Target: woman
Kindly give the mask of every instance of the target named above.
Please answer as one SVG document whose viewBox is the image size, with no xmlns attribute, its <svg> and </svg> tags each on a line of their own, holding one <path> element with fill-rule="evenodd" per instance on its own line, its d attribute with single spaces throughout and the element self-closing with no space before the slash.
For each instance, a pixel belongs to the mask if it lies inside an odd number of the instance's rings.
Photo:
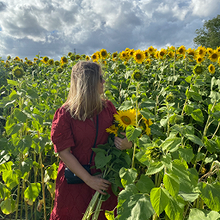
<svg viewBox="0 0 220 220">
<path fill-rule="evenodd" d="M 98 176 L 94 176 L 90 174 L 81 166 L 89 163 L 90 158 L 96 134 L 96 115 L 98 114 L 99 125 L 96 145 L 107 143 L 108 135 L 105 129 L 111 126 L 114 120 L 113 115 L 117 112 L 111 101 L 106 101 L 101 98 L 103 91 L 103 85 L 105 81 L 102 74 L 100 65 L 93 62 L 85 61 L 79 62 L 72 68 L 70 89 L 67 100 L 62 107 L 57 110 L 54 116 L 51 133 L 51 138 L 54 145 L 55 152 L 57 152 L 61 160 L 60 161 L 56 183 L 56 187 L 54 208 L 50 217 L 51 220 L 81 220 L 92 197 L 96 190 L 104 195 L 106 190 L 111 196 L 106 202 L 103 202 L 102 209 L 100 213 L 99 219 L 105 219 L 104 210 L 113 210 L 117 204 L 117 197 L 111 192 L 110 182 Z M 65 165 L 80 178 L 85 182 L 78 184 L 68 184 L 64 176 Z M 123 150 L 131 147 L 132 143 L 128 142 L 127 138 L 122 139 L 115 137 L 115 144 L 117 148 Z M 97 170 L 93 169 L 91 171 L 93 175 Z M 90 165 L 93 166 L 94 162 Z"/>
</svg>

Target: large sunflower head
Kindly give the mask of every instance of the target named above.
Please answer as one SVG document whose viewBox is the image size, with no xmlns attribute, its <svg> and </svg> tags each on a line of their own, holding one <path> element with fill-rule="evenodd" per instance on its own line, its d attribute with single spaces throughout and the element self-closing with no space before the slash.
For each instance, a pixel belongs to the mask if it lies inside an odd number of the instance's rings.
<svg viewBox="0 0 220 220">
<path fill-rule="evenodd" d="M 14 61 L 20 61 L 20 59 L 17 55 L 14 59 Z"/>
<path fill-rule="evenodd" d="M 74 61 L 76 58 L 75 54 L 71 54 L 70 59 L 70 60 Z"/>
<path fill-rule="evenodd" d="M 171 49 L 169 52 L 168 50 L 167 57 L 170 58 L 174 58 L 174 53 Z"/>
<path fill-rule="evenodd" d="M 48 62 L 49 65 L 54 65 L 54 60 L 52 59 L 51 58 Z"/>
<path fill-rule="evenodd" d="M 75 58 L 77 60 L 81 59 L 81 57 L 78 53 L 77 55 L 76 53 Z"/>
<path fill-rule="evenodd" d="M 105 49 L 101 49 L 100 51 L 100 55 L 101 59 L 106 59 L 108 55 L 107 50 Z"/>
<path fill-rule="evenodd" d="M 61 58 L 61 63 L 63 64 L 67 64 L 68 63 L 68 59 L 64 56 L 62 57 Z"/>
<path fill-rule="evenodd" d="M 203 73 L 204 71 L 204 67 L 202 65 L 198 64 L 194 66 L 193 71 L 194 74 L 199 75 Z"/>
<path fill-rule="evenodd" d="M 204 57 L 206 54 L 206 48 L 202 46 L 199 46 L 197 49 L 198 55 L 202 57 Z"/>
<path fill-rule="evenodd" d="M 117 138 L 118 134 L 118 129 L 120 128 L 116 127 L 116 126 L 114 123 L 113 125 L 106 129 L 106 132 L 110 134 L 114 134 Z"/>
<path fill-rule="evenodd" d="M 72 54 L 72 52 L 69 52 L 68 54 L 69 58 Z"/>
<path fill-rule="evenodd" d="M 55 66 L 59 66 L 60 64 L 61 63 L 57 60 L 54 62 Z"/>
<path fill-rule="evenodd" d="M 98 60 L 99 59 L 99 55 L 96 51 L 96 53 L 92 54 L 91 58 L 94 62 L 94 60 Z"/>
<path fill-rule="evenodd" d="M 182 55 L 184 55 L 186 51 L 185 45 L 184 47 L 183 45 L 181 46 L 177 49 L 177 54 Z"/>
<path fill-rule="evenodd" d="M 134 53 L 134 55 L 133 55 L 136 62 L 140 64 L 142 64 L 143 60 L 144 62 L 145 57 L 145 53 L 144 52 L 140 50 L 136 50 Z"/>
<path fill-rule="evenodd" d="M 187 51 L 188 57 L 190 62 L 191 61 L 192 61 L 196 59 L 196 53 L 195 49 L 193 49 L 189 48 Z"/>
<path fill-rule="evenodd" d="M 209 55 L 210 55 L 215 51 L 211 48 L 207 48 L 206 50 Z"/>
<path fill-rule="evenodd" d="M 91 58 L 87 55 L 85 58 L 86 61 L 89 61 L 90 59 Z"/>
<path fill-rule="evenodd" d="M 209 55 L 209 59 L 213 62 L 217 62 L 218 60 L 219 55 L 217 51 L 216 50 L 212 50 L 214 51 Z"/>
<path fill-rule="evenodd" d="M 119 114 L 114 114 L 115 119 L 119 124 L 119 126 L 123 128 L 125 130 L 127 126 L 131 125 L 134 126 L 136 125 L 136 110 L 134 109 L 128 109 L 130 110 L 120 111 L 116 112 Z"/>
<path fill-rule="evenodd" d="M 204 57 L 198 56 L 196 57 L 196 61 L 199 65 L 200 64 L 206 59 Z"/>
<path fill-rule="evenodd" d="M 215 66 L 212 64 L 211 63 L 208 67 L 209 72 L 212 74 L 216 73 L 215 72 Z"/>
<path fill-rule="evenodd" d="M 151 46 L 147 49 L 150 54 L 153 54 L 155 52 L 155 48 Z"/>
<path fill-rule="evenodd" d="M 118 52 L 117 51 L 113 53 L 112 54 L 112 59 L 116 59 L 118 56 Z"/>
<path fill-rule="evenodd" d="M 47 56 L 44 56 L 42 60 L 43 63 L 47 64 L 47 63 L 49 59 Z"/>
<path fill-rule="evenodd" d="M 14 67 L 12 71 L 13 75 L 17 78 L 21 78 L 24 74 L 24 72 L 23 68 L 22 68 L 18 66 L 17 66 L 15 67 Z"/>
<path fill-rule="evenodd" d="M 163 47 L 158 53 L 158 57 L 161 59 L 165 59 L 167 51 L 166 53 L 166 51 Z"/>
<path fill-rule="evenodd" d="M 63 68 L 59 67 L 55 70 L 59 73 L 62 73 L 63 72 Z"/>
<path fill-rule="evenodd" d="M 141 81 L 142 77 L 143 74 L 138 70 L 135 70 L 132 75 L 132 79 L 134 79 L 136 81 Z"/>
<path fill-rule="evenodd" d="M 120 54 L 120 58 L 121 60 L 125 60 L 129 59 L 129 56 L 127 51 L 122 51 Z"/>
</svg>

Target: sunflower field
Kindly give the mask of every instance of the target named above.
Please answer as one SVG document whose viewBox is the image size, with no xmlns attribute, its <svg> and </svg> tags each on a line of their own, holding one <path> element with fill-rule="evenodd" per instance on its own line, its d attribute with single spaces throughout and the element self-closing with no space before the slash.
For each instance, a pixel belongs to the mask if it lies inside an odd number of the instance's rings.
<svg viewBox="0 0 220 220">
<path fill-rule="evenodd" d="M 211 220 L 220 219 L 220 103 L 220 47 L 214 49 L 201 46 L 195 49 L 187 49 L 183 46 L 176 48 L 172 46 L 165 49 L 158 50 L 152 46 L 145 50 L 136 50 L 127 48 L 122 52 L 109 53 L 104 49 L 96 52 L 90 56 L 77 54 L 71 52 L 55 61 L 47 57 L 36 56 L 33 60 L 9 57 L 5 60 L 0 59 L 0 180 L 0 219 L 48 219 L 53 207 L 55 192 L 55 184 L 59 160 L 58 156 L 54 152 L 50 136 L 51 123 L 55 112 L 66 100 L 70 84 L 70 74 L 73 65 L 80 60 L 90 60 L 101 64 L 106 83 L 104 97 L 112 101 L 118 111 L 115 117 L 115 123 L 106 131 L 117 136 L 122 131 L 126 132 L 126 136 L 133 144 L 132 148 L 122 152 L 129 166 L 121 167 L 119 171 L 119 184 L 122 189 L 118 194 L 117 217 L 112 210 L 106 211 L 106 218 L 110 220 L 114 219 L 121 220 L 132 219 L 149 220 L 192 220 L 196 219 Z"/>
</svg>

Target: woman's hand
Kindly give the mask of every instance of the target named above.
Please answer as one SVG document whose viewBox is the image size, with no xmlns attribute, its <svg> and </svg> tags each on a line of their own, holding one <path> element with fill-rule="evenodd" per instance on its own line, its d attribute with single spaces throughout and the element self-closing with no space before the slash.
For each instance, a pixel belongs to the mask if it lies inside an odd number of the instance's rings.
<svg viewBox="0 0 220 220">
<path fill-rule="evenodd" d="M 122 132 L 120 133 L 125 136 L 125 138 L 121 139 L 123 138 L 115 137 L 114 143 L 117 149 L 118 148 L 120 150 L 130 149 L 132 147 L 132 143 L 131 141 L 129 142 L 127 138 L 126 139 L 126 133 Z"/>
<path fill-rule="evenodd" d="M 101 175 L 92 176 L 92 174 L 89 179 L 85 181 L 86 184 L 93 189 L 104 195 L 105 195 L 107 194 L 103 191 L 107 191 L 111 183 L 108 181 L 102 178 L 101 179 Z"/>
</svg>

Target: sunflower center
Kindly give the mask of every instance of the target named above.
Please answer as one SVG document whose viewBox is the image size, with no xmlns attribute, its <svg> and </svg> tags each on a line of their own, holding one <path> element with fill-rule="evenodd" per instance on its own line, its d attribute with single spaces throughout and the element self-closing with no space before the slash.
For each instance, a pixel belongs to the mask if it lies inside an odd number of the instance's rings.
<svg viewBox="0 0 220 220">
<path fill-rule="evenodd" d="M 129 125 L 131 124 L 131 119 L 127 116 L 122 116 L 121 119 L 122 120 L 124 124 Z"/>
<path fill-rule="evenodd" d="M 212 58 L 215 59 L 218 57 L 217 54 L 212 54 Z"/>
<path fill-rule="evenodd" d="M 160 52 L 160 56 L 164 56 L 166 54 L 164 52 Z"/>
<path fill-rule="evenodd" d="M 137 54 L 136 57 L 137 59 L 141 59 L 142 58 L 141 54 Z"/>
</svg>

